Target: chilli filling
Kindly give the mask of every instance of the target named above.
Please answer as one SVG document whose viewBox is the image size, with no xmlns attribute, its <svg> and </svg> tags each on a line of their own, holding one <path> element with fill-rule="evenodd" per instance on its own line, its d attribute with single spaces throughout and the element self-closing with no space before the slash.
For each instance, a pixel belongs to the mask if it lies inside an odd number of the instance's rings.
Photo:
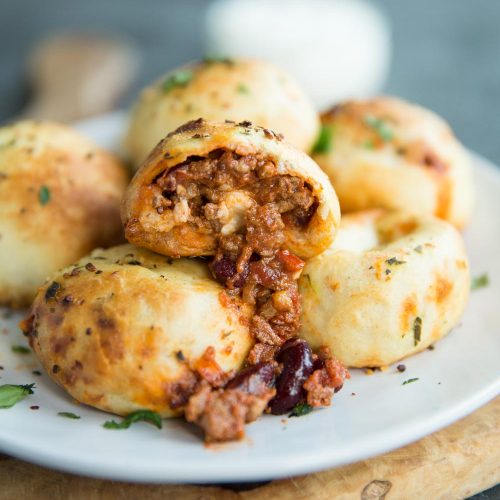
<svg viewBox="0 0 500 500">
<path fill-rule="evenodd" d="M 217 234 L 217 250 L 209 266 L 214 278 L 224 286 L 227 294 L 239 296 L 253 307 L 254 313 L 249 327 L 256 343 L 247 357 L 245 367 L 236 375 L 223 373 L 215 361 L 213 348 L 209 348 L 185 381 L 170 387 L 170 406 L 184 409 L 187 420 L 196 423 L 204 430 L 206 441 L 221 441 L 241 438 L 244 434 L 244 424 L 254 420 L 266 410 L 274 414 L 289 413 L 299 404 L 313 407 L 329 405 L 334 392 L 338 391 L 349 374 L 343 365 L 322 347 L 316 355 L 304 340 L 297 338 L 300 325 L 301 308 L 297 282 L 305 263 L 298 257 L 284 248 L 287 230 L 305 230 L 316 212 L 318 204 L 310 186 L 298 177 L 279 174 L 276 165 L 265 157 L 257 154 L 239 155 L 231 151 L 216 149 L 207 158 L 193 157 L 157 177 L 153 185 L 153 207 L 159 215 L 167 210 L 174 214 L 175 224 L 187 223 L 208 234 Z"/>
</svg>

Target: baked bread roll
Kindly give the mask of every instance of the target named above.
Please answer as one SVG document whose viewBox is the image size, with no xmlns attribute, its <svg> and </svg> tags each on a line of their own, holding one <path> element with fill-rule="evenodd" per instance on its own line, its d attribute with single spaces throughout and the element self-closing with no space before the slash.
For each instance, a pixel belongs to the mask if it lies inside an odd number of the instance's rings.
<svg viewBox="0 0 500 500">
<path fill-rule="evenodd" d="M 322 139 L 316 145 L 313 157 L 329 176 L 338 195 L 343 213 L 372 208 L 400 209 L 425 214 L 432 214 L 450 222 L 460 229 L 469 221 L 473 208 L 474 192 L 470 161 L 466 151 L 443 120 L 430 111 L 394 98 L 381 97 L 368 101 L 353 101 L 338 105 L 322 115 Z"/>
<path fill-rule="evenodd" d="M 185 124 L 159 143 L 136 174 L 127 190 L 122 210 L 122 218 L 127 239 L 134 244 L 172 257 L 214 255 L 221 244 L 228 246 L 245 246 L 247 252 L 264 253 L 263 246 L 277 248 L 284 247 L 300 257 L 311 257 L 320 253 L 332 243 L 340 217 L 338 200 L 326 175 L 307 155 L 283 142 L 280 136 L 266 129 L 252 126 L 249 122 L 233 123 L 214 123 L 200 119 Z"/>
<path fill-rule="evenodd" d="M 307 262 L 299 282 L 299 289 L 302 299 L 302 326 L 300 335 L 314 347 L 327 345 L 343 363 L 353 367 L 378 367 L 387 365 L 424 349 L 444 336 L 458 323 L 467 302 L 470 286 L 469 268 L 462 238 L 453 226 L 432 216 L 423 216 L 397 212 L 368 211 L 344 216 L 338 236 L 333 246 L 325 252 Z"/>
<path fill-rule="evenodd" d="M 319 131 L 319 117 L 312 103 L 297 84 L 289 75 L 273 65 L 261 61 L 246 59 L 207 59 L 172 71 L 142 91 L 139 99 L 133 109 L 125 142 L 131 160 L 137 166 L 144 160 L 154 146 L 169 132 L 173 131 L 185 122 L 202 117 L 208 120 L 221 121 L 227 119 L 238 121 L 248 120 L 284 135 L 287 142 L 304 151 L 309 151 Z"/>
<path fill-rule="evenodd" d="M 76 400 L 103 410 L 122 415 L 141 409 L 149 409 L 167 417 L 177 414 L 194 391 L 198 381 L 195 371 L 206 372 L 218 366 L 224 373 L 239 368 L 251 346 L 248 324 L 249 308 L 238 299 L 224 295 L 223 288 L 210 277 L 206 263 L 188 259 L 172 260 L 127 244 L 106 250 L 97 250 L 77 263 L 55 274 L 39 291 L 23 328 L 29 336 L 31 345 L 49 375 Z"/>
<path fill-rule="evenodd" d="M 33 299 L 37 289 L 50 274 L 78 259 L 97 246 L 105 246 L 115 243 L 122 238 L 119 209 L 127 181 L 125 169 L 116 158 L 66 126 L 47 122 L 22 121 L 18 123 L 0 128 L 0 260 L 4 263 L 0 267 L 0 303 L 16 307 L 27 306 Z"/>
</svg>

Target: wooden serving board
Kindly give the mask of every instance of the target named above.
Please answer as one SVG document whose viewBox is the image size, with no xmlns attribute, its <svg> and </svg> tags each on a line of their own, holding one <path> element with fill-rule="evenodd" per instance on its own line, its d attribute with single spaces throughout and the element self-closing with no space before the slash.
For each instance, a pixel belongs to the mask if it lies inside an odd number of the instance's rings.
<svg viewBox="0 0 500 500">
<path fill-rule="evenodd" d="M 100 500 L 129 499 L 178 499 L 231 500 L 330 499 L 390 500 L 397 499 L 462 499 L 500 483 L 500 396 L 486 406 L 451 426 L 413 444 L 387 454 L 351 465 L 305 476 L 275 481 L 263 485 L 241 486 L 141 485 L 87 478 L 50 470 L 0 455 L 0 499 Z"/>
</svg>

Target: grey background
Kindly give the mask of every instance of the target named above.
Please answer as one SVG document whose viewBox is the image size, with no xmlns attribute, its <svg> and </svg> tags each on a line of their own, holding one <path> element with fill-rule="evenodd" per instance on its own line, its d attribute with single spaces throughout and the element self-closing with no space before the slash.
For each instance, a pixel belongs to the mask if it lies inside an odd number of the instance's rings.
<svg viewBox="0 0 500 500">
<path fill-rule="evenodd" d="M 424 0 L 414 1 L 392 0 L 372 0 L 385 11 L 392 24 L 394 48 L 392 69 L 385 91 L 413 100 L 435 110 L 449 121 L 460 138 L 469 146 L 499 164 L 500 161 L 500 0 Z M 5 120 L 20 110 L 28 95 L 25 77 L 25 58 L 31 46 L 44 35 L 63 30 L 86 30 L 123 36 L 138 46 L 141 57 L 141 72 L 122 104 L 127 105 L 140 87 L 167 69 L 192 58 L 199 57 L 205 53 L 203 42 L 203 19 L 208 0 L 86 0 L 82 2 L 74 0 L 0 0 L 0 120 Z"/>
<path fill-rule="evenodd" d="M 460 138 L 471 148 L 500 165 L 500 0 L 372 0 L 384 10 L 391 22 L 393 33 L 393 59 L 391 72 L 385 91 L 415 101 L 433 109 L 449 121 Z M 83 0 L 0 0 L 0 121 L 7 119 L 20 111 L 28 96 L 25 74 L 25 59 L 32 45 L 45 35 L 60 31 L 80 30 L 119 35 L 133 42 L 139 48 L 141 68 L 139 76 L 121 104 L 127 106 L 141 87 L 170 67 L 204 55 L 203 36 L 204 13 L 209 2 L 204 0 Z M 500 487 L 479 496 L 485 499 L 500 498 Z"/>
</svg>

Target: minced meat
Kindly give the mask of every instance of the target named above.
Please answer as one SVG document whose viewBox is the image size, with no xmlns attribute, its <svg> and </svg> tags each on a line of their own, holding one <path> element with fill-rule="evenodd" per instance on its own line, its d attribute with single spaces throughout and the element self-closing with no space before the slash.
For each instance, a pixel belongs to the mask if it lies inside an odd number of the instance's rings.
<svg viewBox="0 0 500 500">
<path fill-rule="evenodd" d="M 211 351 L 202 358 L 203 362 L 196 369 L 196 384 L 186 378 L 186 397 L 176 394 L 175 401 L 184 403 L 186 419 L 202 427 L 207 441 L 238 439 L 243 435 L 245 423 L 254 420 L 262 413 L 276 392 L 272 385 L 281 368 L 275 360 L 280 347 L 289 339 L 298 336 L 301 310 L 297 281 L 304 266 L 303 260 L 283 248 L 286 240 L 286 227 L 305 228 L 313 216 L 318 205 L 311 188 L 299 177 L 279 174 L 276 165 L 262 154 L 239 155 L 231 151 L 216 149 L 206 157 L 193 157 L 158 176 L 154 184 L 153 208 L 160 214 L 167 209 L 173 211 L 176 224 L 189 223 L 203 232 L 211 232 L 217 236 L 217 252 L 209 266 L 215 279 L 224 285 L 228 293 L 240 295 L 245 302 L 254 306 L 255 312 L 250 324 L 250 331 L 256 342 L 246 360 L 246 372 L 235 377 L 250 377 L 254 382 L 243 389 L 222 378 Z M 327 404 L 339 382 L 333 375 L 340 368 L 325 358 L 320 368 L 314 371 L 304 386 L 308 402 L 314 406 Z"/>
</svg>

